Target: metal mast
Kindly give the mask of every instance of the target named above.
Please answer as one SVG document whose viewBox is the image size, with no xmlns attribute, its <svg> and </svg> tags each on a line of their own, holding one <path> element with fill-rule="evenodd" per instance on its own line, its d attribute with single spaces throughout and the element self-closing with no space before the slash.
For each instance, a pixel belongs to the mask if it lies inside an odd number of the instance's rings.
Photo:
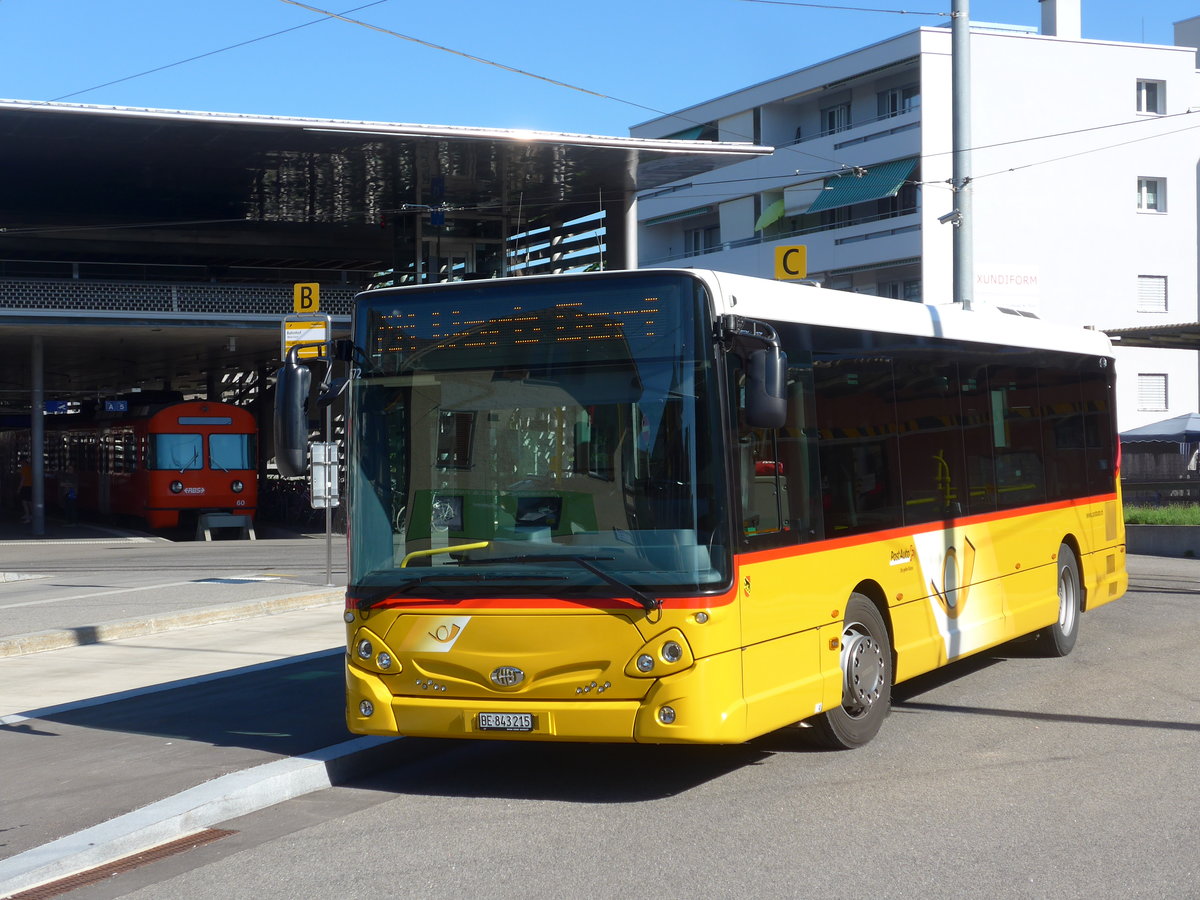
<svg viewBox="0 0 1200 900">
<path fill-rule="evenodd" d="M 954 194 L 953 271 L 953 300 L 967 310 L 971 310 L 974 277 L 973 268 L 972 198 L 971 171 L 970 45 L 969 0 L 951 0 L 952 66 L 952 186 Z"/>
</svg>

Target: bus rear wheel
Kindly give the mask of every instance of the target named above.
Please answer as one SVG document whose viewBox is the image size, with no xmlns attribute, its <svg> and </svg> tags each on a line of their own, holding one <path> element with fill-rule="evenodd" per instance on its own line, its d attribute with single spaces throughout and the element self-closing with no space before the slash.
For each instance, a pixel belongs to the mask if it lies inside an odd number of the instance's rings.
<svg viewBox="0 0 1200 900">
<path fill-rule="evenodd" d="M 1038 633 L 1038 646 L 1047 657 L 1063 657 L 1071 652 L 1077 640 L 1082 602 L 1082 594 L 1078 563 L 1072 550 L 1068 545 L 1062 544 L 1059 549 L 1056 566 L 1057 572 L 1058 620 Z"/>
<path fill-rule="evenodd" d="M 841 640 L 842 704 L 811 720 L 810 735 L 817 744 L 834 749 L 852 749 L 866 744 L 878 731 L 889 709 L 893 674 L 892 654 L 886 623 L 876 606 L 864 595 L 853 592 L 846 607 Z"/>
</svg>

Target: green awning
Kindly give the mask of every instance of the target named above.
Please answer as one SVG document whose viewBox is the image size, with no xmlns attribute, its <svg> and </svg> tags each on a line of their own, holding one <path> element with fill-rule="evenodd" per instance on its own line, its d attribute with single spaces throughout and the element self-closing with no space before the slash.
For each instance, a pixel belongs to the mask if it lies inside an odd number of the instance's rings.
<svg viewBox="0 0 1200 900">
<path fill-rule="evenodd" d="M 760 231 L 774 223 L 783 217 L 785 213 L 785 204 L 782 197 L 767 206 L 759 217 L 754 226 L 754 231 Z"/>
<path fill-rule="evenodd" d="M 698 125 L 670 135 L 663 139 L 670 140 L 699 140 L 705 129 L 705 125 Z"/>
<path fill-rule="evenodd" d="M 823 191 L 807 209 L 808 213 L 848 206 L 853 204 L 895 196 L 916 165 L 916 157 L 868 166 L 864 175 L 847 174 L 837 176 L 827 181 Z"/>
</svg>

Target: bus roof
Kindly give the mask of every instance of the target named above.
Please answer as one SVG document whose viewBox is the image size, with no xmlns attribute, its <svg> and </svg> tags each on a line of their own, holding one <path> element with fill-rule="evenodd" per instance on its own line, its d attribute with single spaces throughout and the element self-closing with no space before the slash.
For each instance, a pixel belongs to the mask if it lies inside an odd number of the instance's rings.
<svg viewBox="0 0 1200 900">
<path fill-rule="evenodd" d="M 903 301 L 800 284 L 706 270 L 679 269 L 704 281 L 713 295 L 716 315 L 733 314 L 740 316 L 873 331 L 1070 352 L 1109 357 L 1113 356 L 1112 344 L 1104 332 L 1053 323 L 983 305 L 967 312 L 956 305 L 935 305 Z"/>
</svg>

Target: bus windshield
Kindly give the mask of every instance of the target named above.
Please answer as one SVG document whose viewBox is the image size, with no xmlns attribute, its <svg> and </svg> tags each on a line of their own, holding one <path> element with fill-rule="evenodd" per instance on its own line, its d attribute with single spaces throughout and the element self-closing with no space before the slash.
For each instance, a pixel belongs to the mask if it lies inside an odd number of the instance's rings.
<svg viewBox="0 0 1200 900">
<path fill-rule="evenodd" d="M 355 344 L 365 356 L 351 388 L 348 462 L 351 588 L 382 588 L 424 597 L 557 595 L 587 598 L 717 590 L 727 584 L 730 569 L 719 409 L 711 368 L 712 341 L 707 299 L 698 281 L 676 274 L 639 273 L 562 282 L 485 283 L 383 292 L 362 298 L 356 314 Z"/>
</svg>

